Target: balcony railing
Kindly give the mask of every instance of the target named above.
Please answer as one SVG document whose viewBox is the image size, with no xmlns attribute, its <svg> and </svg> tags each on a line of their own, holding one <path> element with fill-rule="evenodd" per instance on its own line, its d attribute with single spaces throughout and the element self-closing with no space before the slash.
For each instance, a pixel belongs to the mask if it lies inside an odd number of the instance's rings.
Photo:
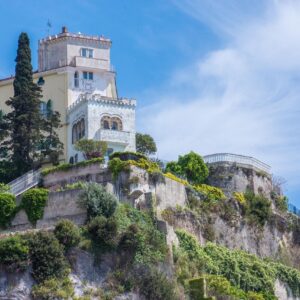
<svg viewBox="0 0 300 300">
<path fill-rule="evenodd" d="M 114 130 L 106 129 L 100 129 L 98 133 L 97 139 L 100 140 L 124 145 L 128 145 L 130 141 L 130 132 Z"/>
<path fill-rule="evenodd" d="M 252 157 L 227 153 L 217 153 L 219 154 L 215 154 L 204 156 L 203 158 L 205 162 L 205 163 L 209 164 L 213 163 L 226 162 L 237 163 L 254 167 L 267 173 L 270 173 L 271 169 L 272 168 L 268 165 Z"/>
<path fill-rule="evenodd" d="M 81 67 L 97 69 L 111 70 L 109 60 L 91 58 L 79 56 L 76 56 L 74 59 L 75 67 Z"/>
</svg>

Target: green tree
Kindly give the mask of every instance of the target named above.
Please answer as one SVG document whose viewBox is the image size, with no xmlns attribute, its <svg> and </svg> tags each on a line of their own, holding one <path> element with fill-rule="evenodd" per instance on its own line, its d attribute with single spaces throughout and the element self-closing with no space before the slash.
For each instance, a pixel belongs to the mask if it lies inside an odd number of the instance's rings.
<svg viewBox="0 0 300 300">
<path fill-rule="evenodd" d="M 85 159 L 91 159 L 101 157 L 103 157 L 106 152 L 107 148 L 107 143 L 103 141 L 97 141 L 90 139 L 81 139 L 75 143 L 75 150 L 82 152 Z"/>
<path fill-rule="evenodd" d="M 29 44 L 29 39 L 27 33 L 21 33 L 19 37 L 17 55 L 16 59 L 15 78 L 13 83 L 14 91 L 14 96 L 5 102 L 9 106 L 10 112 L 0 118 L 0 129 L 3 129 L 0 142 L 0 153 L 5 159 L 6 163 L 2 160 L 0 168 L 5 170 L 0 172 L 0 175 L 7 170 L 7 176 L 16 177 L 40 165 L 43 154 L 41 150 L 44 142 L 50 139 L 52 143 L 47 143 L 52 152 L 56 147 L 60 148 L 59 143 L 54 143 L 54 136 L 53 129 L 59 127 L 57 119 L 59 114 L 53 113 L 49 118 L 42 116 L 40 109 L 42 92 L 40 87 L 33 82 L 31 59 L 31 52 Z M 9 162 L 13 163 L 10 166 Z M 3 180 L 6 182 L 9 180 Z"/>
<path fill-rule="evenodd" d="M 58 136 L 57 129 L 61 127 L 60 113 L 56 111 L 53 111 L 52 105 L 52 101 L 49 99 L 47 103 L 46 114 L 43 119 L 43 131 L 44 135 L 42 143 L 42 148 L 43 158 L 49 158 L 50 162 L 55 165 L 59 163 L 59 155 L 62 154 L 63 146 L 62 142 L 60 141 Z"/>
<path fill-rule="evenodd" d="M 149 155 L 155 154 L 157 151 L 156 143 L 155 142 L 153 138 L 148 134 L 146 134 L 136 133 L 136 148 L 137 152 L 144 154 L 148 156 Z"/>
<path fill-rule="evenodd" d="M 165 171 L 172 173 L 177 176 L 186 178 L 190 183 L 195 185 L 203 183 L 207 178 L 209 174 L 208 168 L 200 155 L 192 151 L 185 155 L 179 157 L 177 162 L 172 161 L 167 164 Z"/>
</svg>

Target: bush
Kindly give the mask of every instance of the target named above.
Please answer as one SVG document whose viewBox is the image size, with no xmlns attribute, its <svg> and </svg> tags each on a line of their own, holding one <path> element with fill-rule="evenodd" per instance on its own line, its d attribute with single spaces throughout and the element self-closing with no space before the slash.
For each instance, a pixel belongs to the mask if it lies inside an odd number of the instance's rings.
<svg viewBox="0 0 300 300">
<path fill-rule="evenodd" d="M 282 212 L 286 212 L 288 209 L 288 198 L 285 196 L 278 196 L 276 197 L 275 198 L 275 204 L 276 208 Z"/>
<path fill-rule="evenodd" d="M 248 217 L 249 221 L 262 227 L 263 227 L 268 220 L 269 220 L 272 213 L 271 208 L 271 201 L 262 195 L 256 195 L 251 191 L 247 191 L 244 195 L 246 200 L 246 216 Z"/>
<path fill-rule="evenodd" d="M 91 220 L 91 221 L 88 225 L 88 230 L 91 235 L 92 235 L 92 238 L 102 249 L 107 250 L 112 248 L 116 245 L 117 227 L 117 223 L 115 219 L 111 217 L 112 218 L 107 218 L 103 216 L 98 216 Z"/>
<path fill-rule="evenodd" d="M 7 193 L 0 193 L 0 226 L 2 227 L 6 227 L 10 221 L 13 216 L 16 209 L 16 207 L 15 196 L 11 194 Z"/>
<path fill-rule="evenodd" d="M 73 299 L 74 293 L 74 289 L 72 283 L 69 278 L 66 278 L 62 280 L 60 279 L 56 279 L 52 278 L 52 279 L 47 280 L 40 284 L 33 287 L 31 292 L 33 299 L 42 300 L 64 299 L 68 300 L 69 299 Z"/>
<path fill-rule="evenodd" d="M 206 196 L 209 201 L 215 201 L 222 200 L 226 199 L 226 197 L 221 189 L 219 188 L 204 184 L 199 185 L 193 186 L 194 189 L 202 194 Z"/>
<path fill-rule="evenodd" d="M 29 261 L 28 256 L 29 252 L 29 248 L 27 242 L 19 236 L 15 235 L 16 236 L 6 238 L 0 240 L 0 264 L 2 264 L 10 271 L 17 272 L 25 269 L 28 265 Z"/>
<path fill-rule="evenodd" d="M 136 133 L 136 147 L 137 151 L 143 154 L 147 155 L 151 155 L 156 153 L 157 149 L 156 144 L 153 138 L 148 134 L 146 134 Z"/>
<path fill-rule="evenodd" d="M 29 220 L 32 224 L 36 224 L 38 220 L 43 218 L 44 208 L 46 205 L 47 200 L 49 191 L 47 189 L 39 188 L 35 188 L 27 191 L 23 194 L 21 203 L 21 207 L 25 210 Z"/>
<path fill-rule="evenodd" d="M 115 196 L 107 192 L 104 187 L 96 183 L 88 183 L 84 188 L 83 192 L 80 197 L 79 200 L 80 205 L 87 209 L 88 220 L 95 217 L 101 215 L 108 217 L 112 216 L 115 211 L 117 204 L 117 200 Z"/>
<path fill-rule="evenodd" d="M 141 294 L 148 300 L 171 300 L 178 299 L 175 290 L 175 284 L 166 278 L 164 274 L 155 269 L 141 268 L 136 271 L 135 277 L 135 281 L 138 288 Z"/>
<path fill-rule="evenodd" d="M 10 186 L 6 184 L 2 183 L 0 183 L 0 193 L 9 193 L 10 191 Z"/>
<path fill-rule="evenodd" d="M 95 158 L 103 157 L 105 154 L 107 150 L 107 143 L 103 141 L 96 141 L 92 139 L 79 139 L 75 144 L 74 148 L 78 151 L 82 152 L 85 159 L 88 160 Z"/>
<path fill-rule="evenodd" d="M 62 278 L 67 276 L 68 271 L 67 267 L 67 263 L 64 257 L 64 251 L 63 246 L 59 244 L 53 233 L 45 232 L 42 231 L 35 234 L 29 238 L 30 252 L 30 257 L 32 264 L 32 273 L 35 280 L 39 283 L 52 278 Z"/>
<path fill-rule="evenodd" d="M 58 240 L 65 248 L 67 250 L 78 245 L 80 241 L 80 232 L 78 228 L 74 223 L 69 220 L 60 220 L 56 225 L 54 231 L 55 236 Z"/>
<path fill-rule="evenodd" d="M 95 158 L 88 160 L 82 161 L 75 164 L 67 163 L 61 164 L 55 167 L 47 168 L 41 171 L 41 173 L 44 177 L 45 176 L 52 173 L 57 172 L 63 171 L 67 171 L 74 168 L 79 167 L 83 167 L 88 166 L 88 165 L 97 163 L 101 164 L 104 162 L 104 158 L 100 157 L 96 158 Z"/>
<path fill-rule="evenodd" d="M 209 171 L 201 156 L 196 153 L 191 151 L 191 152 L 183 156 L 179 156 L 178 162 L 171 162 L 167 164 L 165 171 L 172 173 L 177 176 L 186 178 L 189 183 L 196 185 L 204 183 L 207 178 L 209 174 Z"/>
</svg>

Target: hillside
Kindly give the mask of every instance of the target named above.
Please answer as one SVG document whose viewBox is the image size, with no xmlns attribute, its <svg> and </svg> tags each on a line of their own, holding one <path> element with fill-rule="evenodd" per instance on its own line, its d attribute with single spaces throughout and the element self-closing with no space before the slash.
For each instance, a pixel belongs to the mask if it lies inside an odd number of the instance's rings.
<svg viewBox="0 0 300 300">
<path fill-rule="evenodd" d="M 107 169 L 96 160 L 75 165 L 63 165 L 43 171 L 42 187 L 31 189 L 16 199 L 11 211 L 1 212 L 0 253 L 0 299 L 211 299 L 212 295 L 219 299 L 300 299 L 300 225 L 298 217 L 286 211 L 286 200 L 269 175 L 253 168 L 236 164 L 210 165 L 209 176 L 204 184 L 193 184 L 170 173 L 163 173 L 156 164 L 139 155 L 130 154 L 112 158 Z M 0 200 L 12 203 L 8 192 L 1 192 Z M 201 291 L 203 278 L 207 287 L 207 297 Z"/>
</svg>

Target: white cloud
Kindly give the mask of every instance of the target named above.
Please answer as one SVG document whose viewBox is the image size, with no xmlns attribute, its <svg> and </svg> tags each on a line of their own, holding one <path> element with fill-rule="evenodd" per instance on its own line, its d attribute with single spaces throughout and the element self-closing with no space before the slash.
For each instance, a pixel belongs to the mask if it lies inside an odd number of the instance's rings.
<svg viewBox="0 0 300 300">
<path fill-rule="evenodd" d="M 180 0 L 177 4 L 183 11 L 213 27 L 214 30 L 227 39 L 227 46 L 207 54 L 205 58 L 194 62 L 185 69 L 176 71 L 170 78 L 170 83 L 161 91 L 155 90 L 156 104 L 141 110 L 140 124 L 142 129 L 154 135 L 159 144 L 159 156 L 166 159 L 176 158 L 178 154 L 193 150 L 203 154 L 218 152 L 231 152 L 254 156 L 272 165 L 274 172 L 287 178 L 292 188 L 300 181 L 300 28 L 300 1 L 261 1 L 260 7 L 253 7 L 249 10 L 249 1 L 231 0 L 212 4 L 212 1 Z M 241 2 L 246 5 L 241 7 Z"/>
</svg>

